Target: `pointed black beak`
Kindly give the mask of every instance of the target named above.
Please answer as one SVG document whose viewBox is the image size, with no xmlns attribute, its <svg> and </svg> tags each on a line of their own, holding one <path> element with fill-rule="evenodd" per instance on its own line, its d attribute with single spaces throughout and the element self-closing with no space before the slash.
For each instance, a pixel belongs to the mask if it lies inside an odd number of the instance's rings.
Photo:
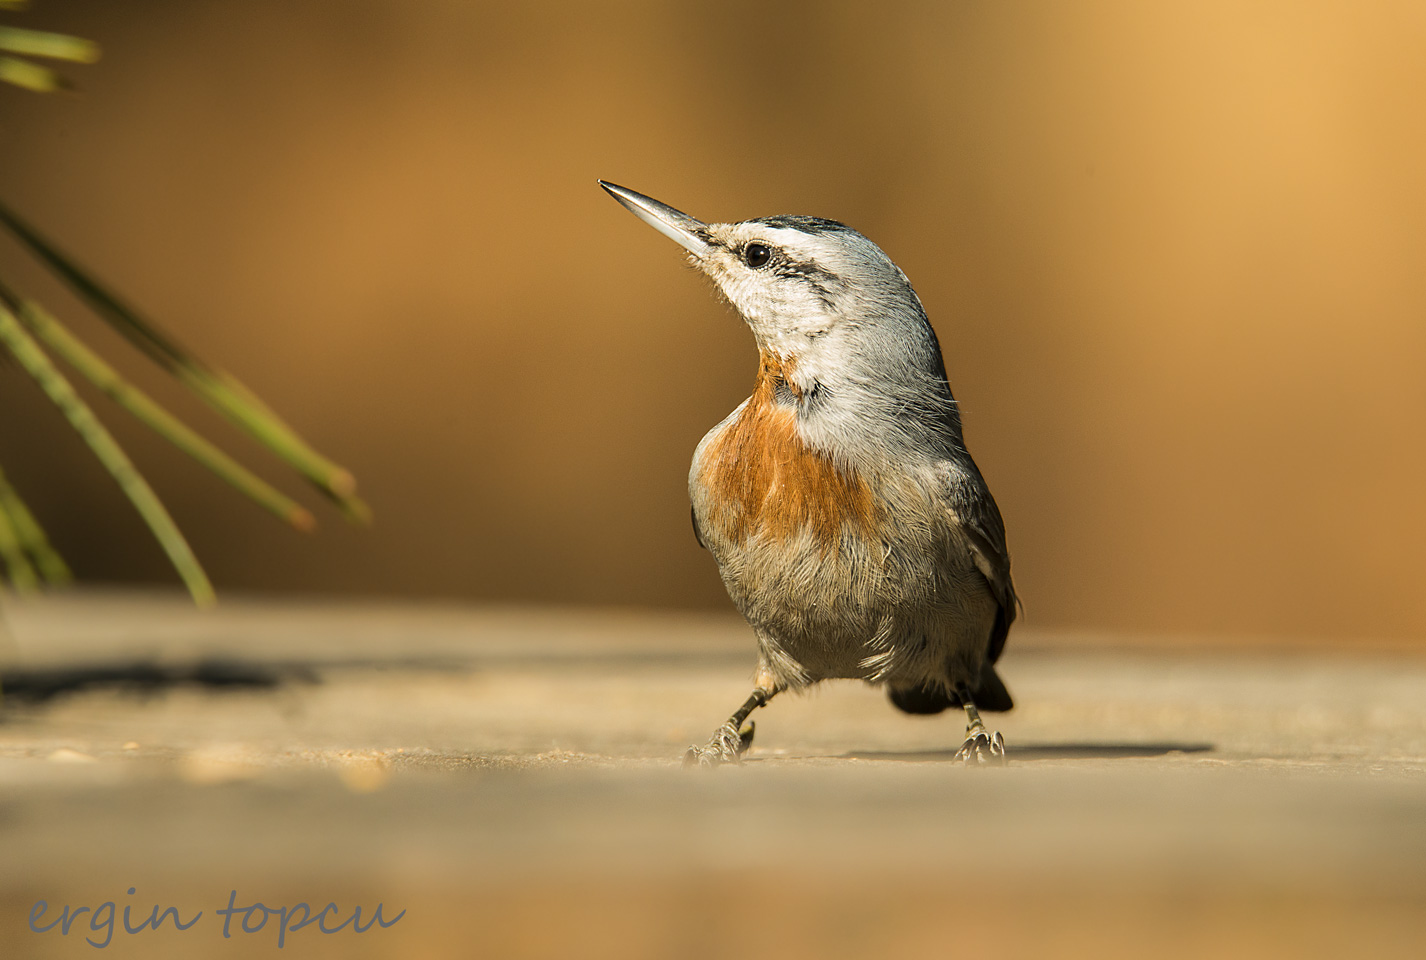
<svg viewBox="0 0 1426 960">
<path fill-rule="evenodd" d="M 643 221 L 679 244 L 696 256 L 706 256 L 712 248 L 703 238 L 706 234 L 706 225 L 674 208 L 634 191 L 599 179 L 599 184 L 619 202 Z"/>
</svg>

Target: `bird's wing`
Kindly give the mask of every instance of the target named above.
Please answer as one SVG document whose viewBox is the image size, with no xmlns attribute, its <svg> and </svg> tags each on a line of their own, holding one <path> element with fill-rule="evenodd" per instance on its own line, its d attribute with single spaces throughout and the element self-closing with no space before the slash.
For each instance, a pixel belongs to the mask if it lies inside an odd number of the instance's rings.
<svg viewBox="0 0 1426 960">
<path fill-rule="evenodd" d="M 1019 602 L 1014 589 L 1003 521 L 997 505 L 976 465 L 968 456 L 964 462 L 951 472 L 947 494 L 977 568 L 987 582 L 1000 608 L 989 641 L 987 655 L 989 663 L 995 663 L 1003 649 L 1010 625 L 1016 617 Z"/>
<path fill-rule="evenodd" d="M 703 539 L 701 530 L 697 519 L 696 508 L 690 507 L 690 513 L 693 532 L 699 547 L 706 549 L 706 545 Z"/>
</svg>

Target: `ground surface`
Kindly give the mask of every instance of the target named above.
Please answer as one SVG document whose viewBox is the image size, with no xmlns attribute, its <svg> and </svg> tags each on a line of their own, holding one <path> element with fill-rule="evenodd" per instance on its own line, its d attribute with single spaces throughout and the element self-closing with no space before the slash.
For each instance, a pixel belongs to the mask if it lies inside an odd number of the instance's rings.
<svg viewBox="0 0 1426 960">
<path fill-rule="evenodd" d="M 1012 763 L 1002 769 L 968 769 L 950 760 L 963 732 L 960 717 L 906 718 L 864 685 L 839 684 L 759 710 L 756 746 L 742 766 L 684 772 L 677 759 L 746 697 L 752 657 L 747 630 L 731 618 L 661 614 L 232 602 L 206 616 L 170 599 L 110 595 L 7 604 L 8 636 L 0 642 L 0 956 L 82 957 L 106 940 L 108 956 L 506 957 L 1393 956 L 1426 956 L 1426 658 L 1384 648 L 1255 648 L 1016 633 L 1001 664 L 1018 708 L 989 720 L 1006 735 Z M 335 928 L 360 904 L 364 926 L 378 902 L 391 926 L 325 933 L 314 923 L 278 937 L 279 915 L 258 910 L 222 918 L 232 890 L 238 906 L 288 907 L 288 928 L 334 901 L 322 924 Z M 189 929 L 124 931 L 123 909 L 137 928 L 155 907 L 175 907 Z M 90 907 L 70 927 L 31 932 L 28 917 L 42 899 L 41 929 L 65 908 Z"/>
</svg>

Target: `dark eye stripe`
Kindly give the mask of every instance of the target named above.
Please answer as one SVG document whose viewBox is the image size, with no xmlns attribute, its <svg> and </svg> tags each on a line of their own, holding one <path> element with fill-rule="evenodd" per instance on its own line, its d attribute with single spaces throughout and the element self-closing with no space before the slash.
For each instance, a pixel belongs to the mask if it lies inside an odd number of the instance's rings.
<svg viewBox="0 0 1426 960">
<path fill-rule="evenodd" d="M 776 265 L 776 272 L 779 276 L 792 277 L 800 277 L 819 284 L 836 284 L 839 278 L 833 273 L 812 262 L 794 260 L 785 258 Z"/>
</svg>

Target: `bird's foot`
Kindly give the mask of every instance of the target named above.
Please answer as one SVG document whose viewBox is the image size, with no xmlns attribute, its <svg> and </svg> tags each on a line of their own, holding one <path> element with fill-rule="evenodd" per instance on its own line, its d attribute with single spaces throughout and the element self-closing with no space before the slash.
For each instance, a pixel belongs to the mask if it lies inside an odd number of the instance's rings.
<svg viewBox="0 0 1426 960">
<path fill-rule="evenodd" d="M 954 758 L 967 765 L 980 764 L 1004 765 L 1006 761 L 1005 743 L 999 731 L 989 732 L 981 725 L 968 730 L 966 739 Z"/>
<path fill-rule="evenodd" d="M 683 767 L 715 767 L 724 763 L 739 763 L 742 754 L 751 746 L 756 725 L 751 722 L 742 730 L 730 721 L 719 727 L 705 747 L 690 746 L 684 756 Z"/>
</svg>

